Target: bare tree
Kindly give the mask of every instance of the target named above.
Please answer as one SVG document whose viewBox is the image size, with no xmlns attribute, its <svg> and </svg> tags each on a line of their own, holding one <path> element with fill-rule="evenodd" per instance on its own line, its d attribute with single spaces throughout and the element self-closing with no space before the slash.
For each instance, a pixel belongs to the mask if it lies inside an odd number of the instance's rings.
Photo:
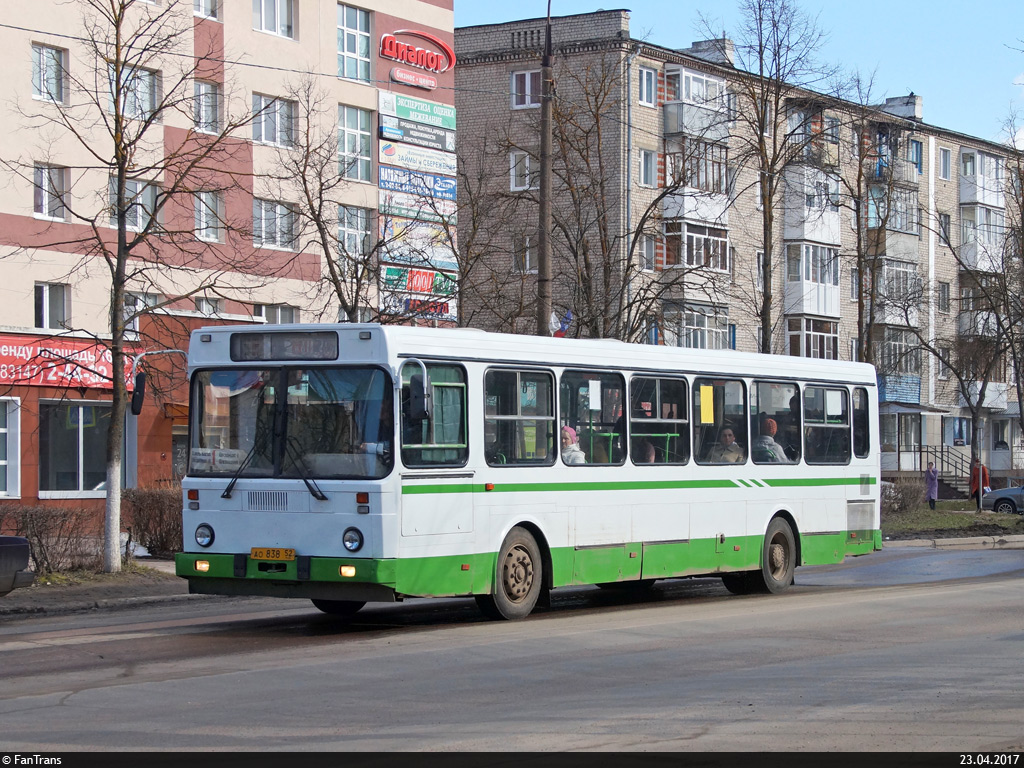
<svg viewBox="0 0 1024 768">
<path fill-rule="evenodd" d="M 35 184 L 36 194 L 67 223 L 45 226 L 24 246 L 76 255 L 78 263 L 69 270 L 69 278 L 85 278 L 102 266 L 110 290 L 109 332 L 91 334 L 108 352 L 112 399 L 106 451 L 106 502 L 104 532 L 104 568 L 108 573 L 120 570 L 120 486 L 127 390 L 125 376 L 138 318 L 170 303 L 196 294 L 221 294 L 240 281 L 236 273 L 258 273 L 246 249 L 239 250 L 229 233 L 239 228 L 227 214 L 240 180 L 231 168 L 242 168 L 241 143 L 231 138 L 249 115 L 232 116 L 231 103 L 217 77 L 223 65 L 216 52 L 195 49 L 192 9 L 181 3 L 154 4 L 137 0 L 80 0 L 81 30 L 68 66 L 61 62 L 42 80 L 43 99 L 20 111 L 30 126 L 39 133 L 41 147 L 35 156 L 4 161 L 5 169 Z M 154 297 L 140 302 L 133 291 Z"/>
</svg>

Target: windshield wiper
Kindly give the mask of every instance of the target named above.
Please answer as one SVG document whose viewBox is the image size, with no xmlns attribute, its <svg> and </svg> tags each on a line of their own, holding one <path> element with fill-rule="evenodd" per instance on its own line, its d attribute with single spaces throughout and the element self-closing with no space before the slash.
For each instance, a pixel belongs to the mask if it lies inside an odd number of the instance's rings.
<svg viewBox="0 0 1024 768">
<path fill-rule="evenodd" d="M 221 498 L 230 499 L 235 485 L 244 471 L 252 461 L 257 451 L 258 444 L 256 440 L 233 475 L 221 495 Z"/>
<path fill-rule="evenodd" d="M 309 491 L 314 498 L 320 501 L 326 501 L 327 497 L 312 478 L 308 476 L 308 473 L 301 452 L 294 446 L 295 438 L 290 438 L 286 440 L 286 449 L 292 460 L 300 476 Z"/>
</svg>

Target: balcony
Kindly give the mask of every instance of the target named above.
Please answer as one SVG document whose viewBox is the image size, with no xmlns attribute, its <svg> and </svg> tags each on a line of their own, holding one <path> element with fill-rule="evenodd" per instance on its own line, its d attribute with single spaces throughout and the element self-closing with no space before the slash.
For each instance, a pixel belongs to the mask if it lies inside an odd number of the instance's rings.
<svg viewBox="0 0 1024 768">
<path fill-rule="evenodd" d="M 675 193 L 664 197 L 662 213 L 665 219 L 682 218 L 692 221 L 706 222 L 712 226 L 723 228 L 728 228 L 729 218 L 730 201 L 728 195 L 711 193 L 691 188 L 684 188 Z"/>
<path fill-rule="evenodd" d="M 960 258 L 963 268 L 973 271 L 995 273 L 1001 272 L 1003 268 L 1002 246 L 983 241 L 969 240 L 962 243 L 960 251 Z"/>
<path fill-rule="evenodd" d="M 879 402 L 920 403 L 921 377 L 917 375 L 899 374 L 878 376 Z"/>
<path fill-rule="evenodd" d="M 786 283 L 784 290 L 784 311 L 786 315 L 811 315 L 839 319 L 841 315 L 841 299 L 839 286 L 801 280 Z"/>
<path fill-rule="evenodd" d="M 958 328 L 961 336 L 970 337 L 986 337 L 993 338 L 998 334 L 998 325 L 995 313 L 991 311 L 965 311 L 958 314 Z"/>
<path fill-rule="evenodd" d="M 1008 401 L 1008 384 L 1000 382 L 988 382 L 985 392 L 985 396 L 981 406 L 993 410 L 1006 410 Z M 969 389 L 971 400 L 977 402 L 982 382 L 970 382 Z M 969 407 L 968 401 L 960 392 L 958 399 L 958 405 L 962 408 Z"/>
<path fill-rule="evenodd" d="M 917 234 L 876 227 L 868 230 L 868 255 L 873 257 L 882 256 L 896 260 L 918 262 L 921 241 Z"/>
<path fill-rule="evenodd" d="M 663 105 L 664 130 L 665 135 L 678 134 L 685 134 L 713 142 L 719 142 L 729 138 L 730 124 L 727 111 L 717 103 L 712 107 L 694 104 L 687 102 L 670 102 Z"/>
<path fill-rule="evenodd" d="M 871 176 L 878 181 L 891 182 L 896 184 L 917 186 L 921 176 L 914 161 L 904 158 L 882 157 L 877 160 Z"/>
<path fill-rule="evenodd" d="M 1002 180 L 983 175 L 976 174 L 972 175 L 961 175 L 959 183 L 959 196 L 961 205 L 979 204 L 1002 209 L 1005 205 L 1005 199 Z"/>
<path fill-rule="evenodd" d="M 824 199 L 830 196 L 828 178 L 824 172 L 814 167 L 798 166 L 787 168 L 784 175 L 785 191 L 784 239 L 808 241 L 837 246 L 841 244 L 841 221 L 839 208 L 833 205 L 834 199 Z"/>
</svg>

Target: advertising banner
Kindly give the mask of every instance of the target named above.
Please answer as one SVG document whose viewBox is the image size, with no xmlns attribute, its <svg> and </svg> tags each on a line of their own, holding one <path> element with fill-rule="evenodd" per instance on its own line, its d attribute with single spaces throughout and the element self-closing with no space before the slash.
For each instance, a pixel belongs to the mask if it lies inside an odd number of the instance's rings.
<svg viewBox="0 0 1024 768">
<path fill-rule="evenodd" d="M 392 141 L 397 141 L 447 152 L 456 152 L 455 132 L 429 125 L 399 118 L 394 116 L 381 114 L 379 118 L 380 122 L 380 138 Z"/>
<path fill-rule="evenodd" d="M 456 155 L 452 153 L 442 152 L 409 144 L 405 144 L 391 141 L 381 140 L 379 144 L 378 158 L 380 164 L 388 164 L 415 171 L 421 171 L 452 176 L 457 173 Z"/>
<path fill-rule="evenodd" d="M 92 340 L 51 337 L 29 337 L 0 335 L 0 385 L 17 385 L 62 387 L 84 387 L 92 389 L 112 389 L 110 351 L 105 347 Z M 135 352 L 127 349 L 123 374 L 129 389 L 134 388 L 130 379 L 132 360 Z"/>
<path fill-rule="evenodd" d="M 456 111 L 454 106 L 420 99 L 389 92 L 381 91 L 379 95 L 379 110 L 381 114 L 388 115 L 453 131 L 456 129 Z"/>
<path fill-rule="evenodd" d="M 395 192 L 379 189 L 379 211 L 385 215 L 415 219 L 423 221 L 445 222 L 454 226 L 457 222 L 456 212 L 457 208 L 456 201 L 433 198 L 401 192 Z"/>
<path fill-rule="evenodd" d="M 413 171 L 386 165 L 379 165 L 378 185 L 381 190 L 385 190 L 452 201 L 456 201 L 456 178 L 425 172 Z"/>
<path fill-rule="evenodd" d="M 434 270 L 395 266 L 386 266 L 382 268 L 381 279 L 381 288 L 385 291 L 403 291 L 447 297 L 456 295 L 457 283 L 454 275 L 450 275 Z"/>
<path fill-rule="evenodd" d="M 380 217 L 380 237 L 383 244 L 380 257 L 383 262 L 392 262 L 439 270 L 458 271 L 458 262 L 449 242 L 449 233 L 454 241 L 455 231 L 449 232 L 439 224 L 402 218 Z"/>
<path fill-rule="evenodd" d="M 381 311 L 386 314 L 401 316 L 411 316 L 455 322 L 458 318 L 456 298 L 439 299 L 399 294 L 383 294 Z"/>
</svg>

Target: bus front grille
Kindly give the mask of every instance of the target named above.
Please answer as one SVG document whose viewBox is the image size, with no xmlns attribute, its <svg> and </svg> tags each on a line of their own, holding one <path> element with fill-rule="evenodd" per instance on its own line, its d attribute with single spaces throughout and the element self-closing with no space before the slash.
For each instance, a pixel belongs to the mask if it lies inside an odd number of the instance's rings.
<svg viewBox="0 0 1024 768">
<path fill-rule="evenodd" d="M 287 493 L 283 491 L 250 491 L 247 495 L 247 510 L 255 512 L 288 512 Z"/>
</svg>

